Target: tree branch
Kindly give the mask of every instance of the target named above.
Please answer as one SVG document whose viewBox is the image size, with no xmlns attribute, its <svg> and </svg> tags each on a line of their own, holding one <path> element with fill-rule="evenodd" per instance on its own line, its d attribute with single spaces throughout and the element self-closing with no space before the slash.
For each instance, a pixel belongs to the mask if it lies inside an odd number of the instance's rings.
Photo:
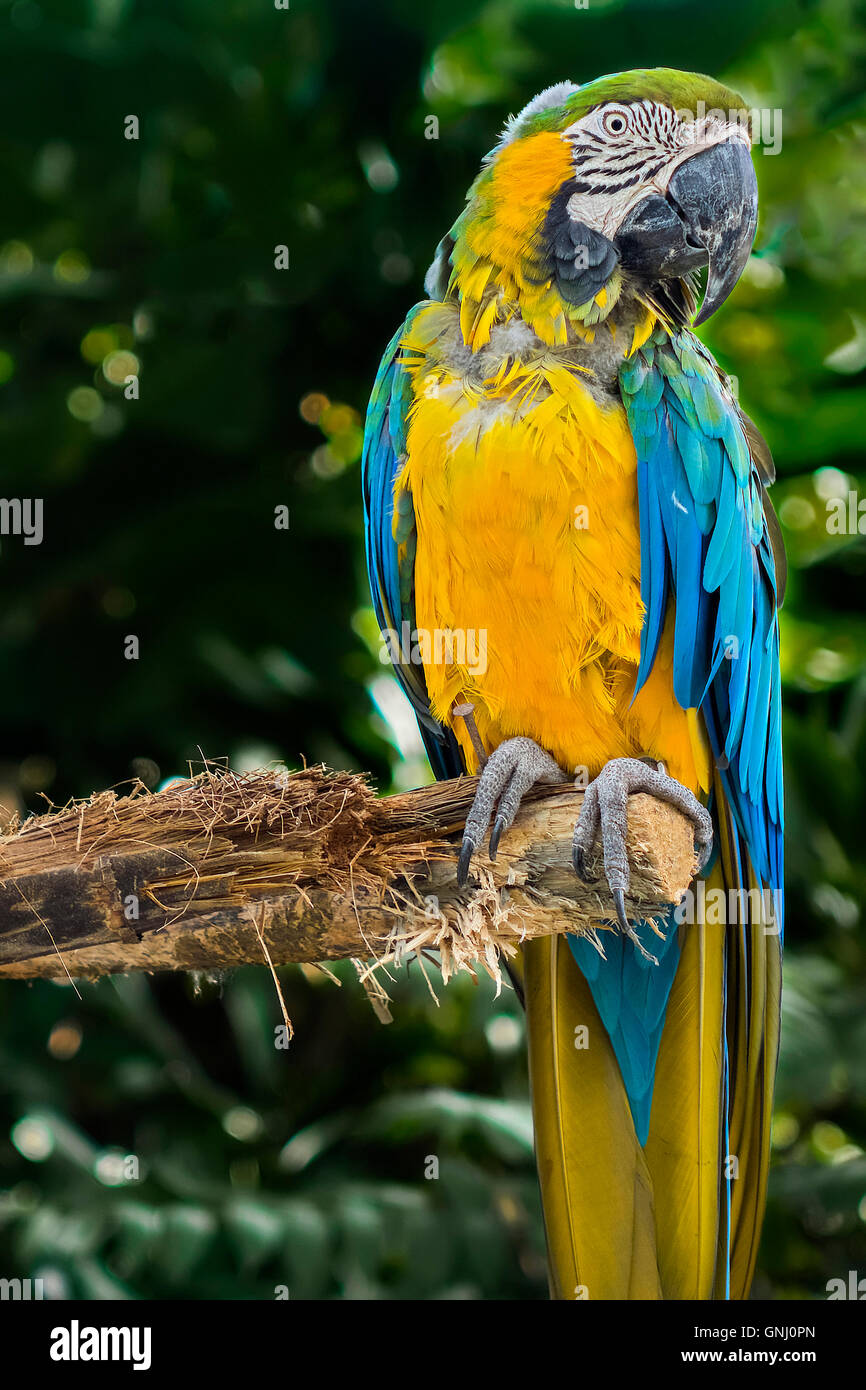
<svg viewBox="0 0 866 1390">
<path fill-rule="evenodd" d="M 472 886 L 460 891 L 455 878 L 457 846 L 478 779 L 463 778 L 380 799 L 360 775 L 313 768 L 290 774 L 263 771 L 242 775 L 213 769 L 153 795 L 138 785 L 129 797 L 100 792 L 89 800 L 30 820 L 0 839 L 0 976 L 22 978 L 102 975 L 133 970 L 218 969 L 265 961 L 263 942 L 273 965 L 362 957 L 392 958 L 430 946 L 439 951 L 444 977 L 477 961 L 498 975 L 497 958 L 524 937 L 559 931 L 583 932 L 602 942 L 612 909 L 602 876 L 597 888 L 581 884 L 571 868 L 571 838 L 582 795 L 573 788 L 538 786 L 526 799 L 513 828 L 504 835 L 495 865 L 479 852 Z M 646 919 L 681 898 L 695 870 L 691 826 L 678 812 L 643 794 L 629 802 L 629 851 L 634 868 L 629 912 Z"/>
</svg>

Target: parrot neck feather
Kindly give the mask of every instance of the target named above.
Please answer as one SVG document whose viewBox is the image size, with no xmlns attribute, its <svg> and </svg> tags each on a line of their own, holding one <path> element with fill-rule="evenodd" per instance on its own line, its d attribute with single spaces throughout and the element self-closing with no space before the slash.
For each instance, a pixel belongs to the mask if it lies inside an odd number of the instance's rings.
<svg viewBox="0 0 866 1390">
<path fill-rule="evenodd" d="M 544 234 L 544 221 L 552 201 L 573 176 L 568 148 L 559 135 L 544 132 L 499 148 L 471 187 L 466 208 L 452 230 L 451 274 L 447 293 L 460 302 L 460 324 L 464 342 L 475 351 L 489 343 L 492 328 L 518 314 L 548 347 L 566 347 L 576 342 L 593 343 L 600 324 L 610 324 L 616 330 L 622 307 L 631 321 L 635 320 L 635 305 L 639 303 L 638 324 L 630 351 L 636 351 L 663 317 L 658 306 L 640 302 L 627 292 L 621 268 L 616 264 L 605 284 L 584 304 L 572 304 L 561 295 L 550 264 L 550 250 Z"/>
</svg>

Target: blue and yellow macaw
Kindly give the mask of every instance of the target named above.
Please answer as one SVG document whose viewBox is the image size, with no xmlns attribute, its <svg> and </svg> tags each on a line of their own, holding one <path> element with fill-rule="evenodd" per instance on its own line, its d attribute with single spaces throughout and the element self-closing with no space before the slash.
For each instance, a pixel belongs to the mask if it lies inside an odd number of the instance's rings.
<svg viewBox="0 0 866 1390">
<path fill-rule="evenodd" d="M 427 299 L 413 308 L 385 352 L 369 405 L 363 464 L 368 563 L 375 609 L 383 631 L 425 634 L 412 653 L 395 639 L 397 674 L 416 712 L 434 770 L 439 777 L 482 771 L 457 870 L 462 882 L 492 820 L 491 855 L 531 784 L 581 776 L 588 784 L 575 834 L 574 868 L 586 876 L 589 851 L 600 836 L 612 908 L 602 956 L 586 938 L 557 934 L 525 944 L 520 988 L 525 998 L 537 1157 L 554 1297 L 604 1299 L 746 1298 L 752 1280 L 765 1200 L 780 1004 L 783 799 L 778 624 L 785 569 L 779 529 L 764 487 L 775 475 L 766 443 L 736 401 L 730 382 L 692 331 L 697 270 L 708 267 L 700 323 L 728 296 L 748 260 L 757 222 L 757 189 L 742 98 L 706 76 L 656 68 L 549 88 L 511 119 L 426 275 Z M 626 797 L 640 789 L 678 806 L 693 821 L 701 882 L 669 919 L 662 940 L 627 915 Z M 578 1026 L 588 1027 L 588 1047 L 575 1046 Z"/>
</svg>

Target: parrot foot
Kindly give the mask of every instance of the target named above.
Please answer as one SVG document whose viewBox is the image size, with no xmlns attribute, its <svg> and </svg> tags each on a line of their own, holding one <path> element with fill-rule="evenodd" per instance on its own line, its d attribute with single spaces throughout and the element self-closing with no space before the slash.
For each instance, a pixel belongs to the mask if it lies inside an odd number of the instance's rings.
<svg viewBox="0 0 866 1390">
<path fill-rule="evenodd" d="M 573 861 L 576 874 L 586 882 L 594 881 L 588 871 L 588 858 L 600 829 L 603 849 L 604 874 L 612 895 L 620 928 L 643 954 L 651 959 L 628 920 L 625 908 L 625 896 L 630 886 L 630 869 L 626 847 L 627 799 L 631 793 L 645 792 L 675 807 L 693 823 L 699 873 L 704 868 L 710 856 L 713 840 L 712 820 L 708 811 L 688 789 L 667 775 L 662 764 L 649 759 L 618 758 L 610 761 L 586 789 L 573 840 Z"/>
<path fill-rule="evenodd" d="M 466 822 L 457 871 L 457 882 L 460 887 L 465 886 L 473 853 L 478 849 L 496 810 L 490 838 L 489 853 L 491 859 L 495 859 L 502 833 L 511 825 L 525 793 L 538 781 L 561 783 L 569 780 L 557 763 L 532 738 L 516 737 L 501 743 L 490 755 L 481 773 L 477 790 Z"/>
</svg>

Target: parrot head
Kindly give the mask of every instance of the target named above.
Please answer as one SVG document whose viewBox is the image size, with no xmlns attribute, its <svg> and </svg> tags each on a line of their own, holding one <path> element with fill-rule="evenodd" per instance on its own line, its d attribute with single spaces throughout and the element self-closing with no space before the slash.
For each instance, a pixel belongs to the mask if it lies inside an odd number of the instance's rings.
<svg viewBox="0 0 866 1390">
<path fill-rule="evenodd" d="M 593 336 L 596 324 L 630 315 L 642 337 L 658 322 L 681 326 L 695 314 L 694 273 L 706 266 L 707 284 L 697 324 L 708 318 L 730 294 L 748 260 L 757 224 L 757 184 L 750 151 L 749 115 L 741 96 L 708 77 L 664 68 L 609 75 L 579 87 L 564 82 L 546 90 L 512 119 L 469 192 L 466 209 L 440 246 L 425 283 L 431 297 L 456 296 L 461 302 L 461 324 L 466 341 L 476 348 L 488 341 L 493 324 L 517 312 L 551 346 Z"/>
</svg>

